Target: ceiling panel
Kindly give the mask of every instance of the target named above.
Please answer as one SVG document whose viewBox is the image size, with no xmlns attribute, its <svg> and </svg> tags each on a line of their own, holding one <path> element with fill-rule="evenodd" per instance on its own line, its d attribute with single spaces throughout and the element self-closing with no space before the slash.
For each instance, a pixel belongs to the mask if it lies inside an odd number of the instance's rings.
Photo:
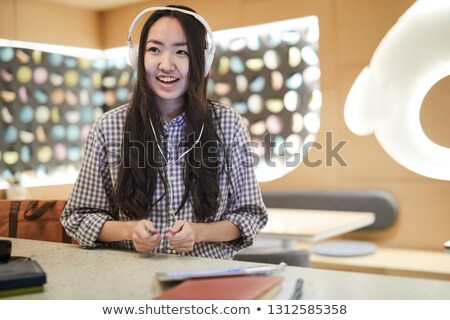
<svg viewBox="0 0 450 320">
<path fill-rule="evenodd" d="M 74 7 L 92 10 L 97 11 L 102 11 L 111 9 L 116 8 L 122 6 L 133 4 L 133 3 L 146 2 L 146 0 L 41 0 L 39 1 L 49 2 Z"/>
</svg>

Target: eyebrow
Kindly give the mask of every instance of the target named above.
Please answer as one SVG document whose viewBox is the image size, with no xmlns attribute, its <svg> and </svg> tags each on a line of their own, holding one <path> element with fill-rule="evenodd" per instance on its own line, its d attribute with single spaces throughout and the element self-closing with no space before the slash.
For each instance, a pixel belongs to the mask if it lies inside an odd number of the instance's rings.
<svg viewBox="0 0 450 320">
<path fill-rule="evenodd" d="M 157 44 L 158 45 L 164 45 L 163 42 L 162 42 L 158 40 L 150 39 L 151 40 L 147 41 L 147 45 L 149 43 Z M 187 42 L 176 42 L 178 43 L 174 43 L 173 46 L 187 46 Z"/>
</svg>

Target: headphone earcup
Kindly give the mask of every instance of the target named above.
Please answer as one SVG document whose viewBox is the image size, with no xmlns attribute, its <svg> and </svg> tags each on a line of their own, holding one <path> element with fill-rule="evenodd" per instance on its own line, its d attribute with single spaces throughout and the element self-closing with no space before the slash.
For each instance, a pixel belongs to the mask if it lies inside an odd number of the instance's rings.
<svg viewBox="0 0 450 320">
<path fill-rule="evenodd" d="M 204 76 L 206 77 L 208 74 L 212 65 L 212 63 L 214 59 L 214 51 L 210 51 L 207 49 L 205 49 L 205 72 Z"/>
<path fill-rule="evenodd" d="M 128 52 L 129 62 L 133 69 L 137 71 L 138 58 L 139 46 L 135 45 L 131 46 L 133 47 L 129 47 Z"/>
</svg>

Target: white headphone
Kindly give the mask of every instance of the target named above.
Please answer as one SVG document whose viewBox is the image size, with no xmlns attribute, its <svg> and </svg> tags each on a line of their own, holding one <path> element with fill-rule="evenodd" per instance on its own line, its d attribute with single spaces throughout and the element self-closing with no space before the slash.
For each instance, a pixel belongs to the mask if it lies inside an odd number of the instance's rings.
<svg viewBox="0 0 450 320">
<path fill-rule="evenodd" d="M 216 48 L 213 39 L 213 33 L 209 25 L 204 18 L 194 12 L 178 8 L 172 7 L 151 7 L 144 10 L 137 15 L 131 25 L 129 29 L 128 37 L 127 42 L 129 48 L 128 52 L 130 63 L 134 70 L 137 70 L 138 52 L 138 45 L 134 45 L 132 38 L 132 33 L 136 23 L 139 19 L 149 11 L 166 10 L 177 11 L 192 16 L 202 23 L 205 28 L 207 32 L 207 47 L 205 50 L 205 65 L 204 76 L 207 76 L 211 67 L 213 61 Z"/>
</svg>

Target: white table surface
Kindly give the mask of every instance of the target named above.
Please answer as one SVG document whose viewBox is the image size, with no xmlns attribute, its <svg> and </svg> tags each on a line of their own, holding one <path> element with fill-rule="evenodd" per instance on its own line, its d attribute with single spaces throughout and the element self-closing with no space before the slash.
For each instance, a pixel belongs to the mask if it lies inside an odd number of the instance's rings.
<svg viewBox="0 0 450 320">
<path fill-rule="evenodd" d="M 83 249 L 76 245 L 20 239 L 10 239 L 13 243 L 12 256 L 29 256 L 39 263 L 47 274 L 47 281 L 44 292 L 11 297 L 13 299 L 150 299 L 158 293 L 155 286 L 154 272 L 177 271 L 247 266 L 257 265 L 253 263 L 161 254 L 145 254 L 129 251 L 98 249 Z M 348 299 L 448 299 L 450 295 L 450 281 L 442 281 L 335 271 L 295 267 L 287 267 L 283 275 L 290 278 L 300 278 L 304 279 L 303 299 L 331 299 L 335 300 Z"/>
<path fill-rule="evenodd" d="M 269 217 L 268 225 L 261 230 L 260 237 L 275 238 L 307 242 L 317 242 L 347 233 L 367 226 L 371 224 L 375 221 L 375 213 L 367 212 L 339 211 L 311 210 L 271 208 L 267 208 Z"/>
</svg>

